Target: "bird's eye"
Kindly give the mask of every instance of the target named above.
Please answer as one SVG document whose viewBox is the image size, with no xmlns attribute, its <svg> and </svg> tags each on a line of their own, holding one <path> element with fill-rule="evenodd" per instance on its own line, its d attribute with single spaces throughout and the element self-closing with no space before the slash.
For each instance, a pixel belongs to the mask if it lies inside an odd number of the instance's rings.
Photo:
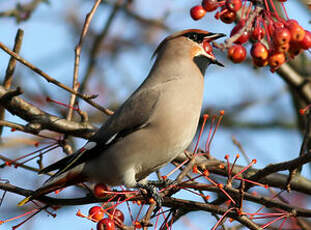
<svg viewBox="0 0 311 230">
<path fill-rule="evenodd" d="M 190 39 L 195 42 L 200 43 L 203 41 L 204 37 L 204 36 L 203 34 L 199 34 L 194 32 L 190 32 L 183 35 L 184 36 Z"/>
<path fill-rule="evenodd" d="M 190 32 L 186 34 L 183 36 L 187 37 L 195 42 L 200 43 L 203 41 L 204 36 L 203 36 L 200 34 L 192 32 Z"/>
</svg>

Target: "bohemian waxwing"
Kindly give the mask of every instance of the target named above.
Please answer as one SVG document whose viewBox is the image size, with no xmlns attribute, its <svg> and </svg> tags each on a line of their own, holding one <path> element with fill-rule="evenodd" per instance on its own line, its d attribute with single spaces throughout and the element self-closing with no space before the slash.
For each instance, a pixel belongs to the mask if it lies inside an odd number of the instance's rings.
<svg viewBox="0 0 311 230">
<path fill-rule="evenodd" d="M 199 120 L 203 96 L 204 78 L 205 70 L 210 63 L 221 65 L 211 52 L 207 52 L 203 47 L 203 41 L 212 41 L 225 35 L 201 30 L 191 29 L 174 33 L 163 40 L 154 52 L 156 59 L 150 73 L 141 85 L 103 125 L 89 141 L 78 151 L 43 169 L 40 173 L 46 173 L 54 170 L 58 170 L 56 174 L 47 180 L 43 186 L 36 190 L 35 194 L 26 198 L 18 204 L 22 205 L 39 196 L 73 184 L 88 181 L 107 184 L 112 186 L 123 185 L 130 187 L 142 187 L 146 182 L 145 177 L 170 162 L 188 147 L 195 135 Z"/>
</svg>

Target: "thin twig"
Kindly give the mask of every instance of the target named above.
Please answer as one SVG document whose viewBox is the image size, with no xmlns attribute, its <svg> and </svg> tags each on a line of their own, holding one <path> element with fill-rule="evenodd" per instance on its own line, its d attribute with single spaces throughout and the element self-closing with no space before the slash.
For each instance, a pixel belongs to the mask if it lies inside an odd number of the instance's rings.
<svg viewBox="0 0 311 230">
<path fill-rule="evenodd" d="M 97 0 L 94 5 L 90 12 L 86 16 L 81 35 L 78 43 L 75 49 L 75 60 L 74 64 L 73 83 L 73 89 L 77 94 L 79 87 L 78 77 L 79 71 L 80 57 L 82 44 L 86 35 L 87 32 L 92 19 L 94 14 L 95 14 L 97 8 L 101 2 L 101 0 Z M 71 94 L 69 105 L 69 109 L 67 115 L 67 120 L 71 120 L 72 119 L 73 107 L 75 102 L 76 96 L 76 94 Z"/>
<path fill-rule="evenodd" d="M 25 21 L 30 18 L 31 15 L 34 11 L 39 5 L 39 4 L 43 2 L 48 2 L 45 0 L 32 0 L 31 2 L 24 4 L 17 3 L 16 8 L 14 9 L 1 12 L 0 13 L 0 17 L 15 17 L 15 18 L 18 23 L 22 21 Z"/>
<path fill-rule="evenodd" d="M 101 111 L 107 114 L 108 115 L 112 115 L 114 112 L 101 106 L 92 100 L 92 99 L 96 97 L 96 95 L 91 96 L 79 93 L 74 91 L 74 90 L 60 82 L 56 80 L 43 71 L 26 60 L 11 50 L 1 42 L 0 43 L 0 48 L 13 57 L 21 63 L 29 68 L 41 76 L 46 80 L 51 83 L 69 92 L 78 96 L 84 100 L 86 102 Z"/>
<path fill-rule="evenodd" d="M 115 16 L 119 10 L 122 5 L 123 0 L 118 0 L 114 5 L 112 11 L 109 16 L 105 25 L 101 32 L 96 36 L 91 49 L 90 51 L 88 63 L 86 70 L 86 72 L 82 80 L 80 88 L 80 92 L 82 92 L 83 93 L 86 88 L 91 76 L 94 71 L 95 65 L 96 64 L 95 60 L 100 50 L 100 47 L 106 37 L 108 32 L 111 27 L 113 21 L 116 17 Z"/>
<path fill-rule="evenodd" d="M 38 173 L 40 170 L 36 168 L 29 166 L 28 166 L 24 164 L 20 164 L 19 166 L 18 164 L 18 167 L 23 168 L 27 170 L 32 171 Z M 0 155 L 0 160 L 4 161 L 5 162 L 12 162 L 12 159 L 6 157 L 2 155 Z M 54 174 L 49 172 L 44 174 L 51 176 Z M 3 166 L 0 167 L 1 169 Z"/>
<path fill-rule="evenodd" d="M 34 131 L 38 132 L 44 129 L 59 132 L 65 134 L 87 138 L 91 137 L 94 133 L 96 129 L 90 124 L 86 122 L 79 122 L 69 121 L 50 114 L 43 111 L 31 104 L 16 96 L 8 100 L 2 100 L 8 92 L 4 87 L 0 85 L 0 91 L 1 105 L 9 112 L 13 114 L 18 116 L 28 122 L 27 127 Z"/>
<path fill-rule="evenodd" d="M 16 64 L 16 59 L 12 57 L 11 57 L 8 64 L 3 84 L 5 88 L 5 89 L 9 89 L 11 86 L 11 85 Z M 20 29 L 19 28 L 16 34 L 15 41 L 13 49 L 13 51 L 18 54 L 21 48 L 23 37 L 24 32 Z M 5 112 L 4 107 L 0 106 L 0 120 L 4 120 L 5 116 Z M 3 128 L 3 126 L 0 126 L 0 137 L 2 136 Z"/>
</svg>

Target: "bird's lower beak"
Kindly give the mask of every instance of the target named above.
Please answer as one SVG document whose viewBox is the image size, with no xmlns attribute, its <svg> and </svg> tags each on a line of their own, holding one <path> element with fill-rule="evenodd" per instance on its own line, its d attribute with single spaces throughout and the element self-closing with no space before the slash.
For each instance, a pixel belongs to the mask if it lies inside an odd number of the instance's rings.
<svg viewBox="0 0 311 230">
<path fill-rule="evenodd" d="M 212 32 L 208 33 L 204 38 L 204 41 L 210 42 L 220 38 L 226 36 L 225 34 L 221 33 L 210 33 Z M 215 64 L 219 66 L 224 67 L 224 65 L 215 58 L 211 60 L 213 64 Z"/>
<path fill-rule="evenodd" d="M 222 67 L 225 67 L 224 64 L 223 64 L 220 62 L 215 58 L 216 59 L 212 60 L 212 63 Z"/>
</svg>

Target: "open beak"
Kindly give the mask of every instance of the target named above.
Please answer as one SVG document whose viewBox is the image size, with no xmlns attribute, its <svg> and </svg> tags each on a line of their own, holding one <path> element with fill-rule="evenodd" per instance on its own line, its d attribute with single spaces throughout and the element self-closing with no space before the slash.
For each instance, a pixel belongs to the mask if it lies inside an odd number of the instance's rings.
<svg viewBox="0 0 311 230">
<path fill-rule="evenodd" d="M 210 42 L 218 39 L 227 35 L 223 34 L 224 33 L 213 33 L 209 32 L 209 34 L 208 32 L 204 38 L 204 41 Z M 211 61 L 212 63 L 222 67 L 224 67 L 224 65 L 215 58 L 211 59 Z"/>
</svg>

